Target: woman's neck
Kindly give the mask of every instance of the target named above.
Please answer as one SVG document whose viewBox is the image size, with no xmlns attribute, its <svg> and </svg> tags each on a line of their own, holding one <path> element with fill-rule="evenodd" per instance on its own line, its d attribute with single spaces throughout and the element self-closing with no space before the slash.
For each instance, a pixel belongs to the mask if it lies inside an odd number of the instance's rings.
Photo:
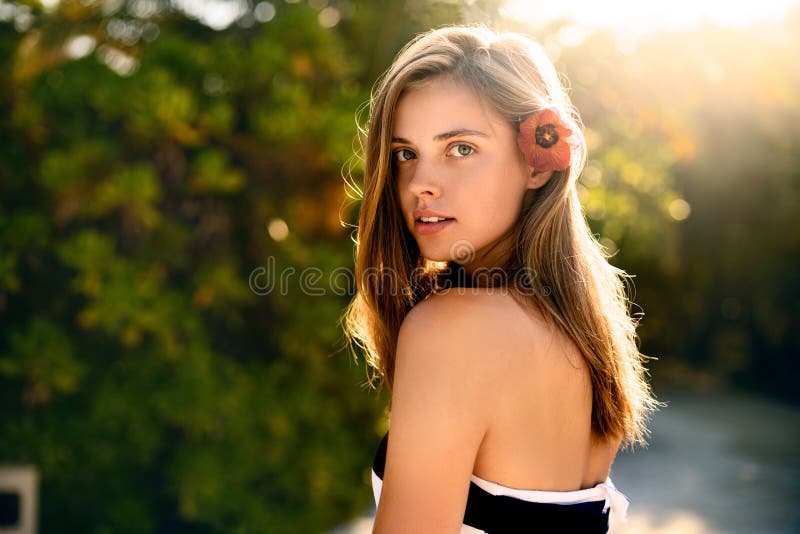
<svg viewBox="0 0 800 534">
<path fill-rule="evenodd" d="M 474 252 L 473 256 L 463 261 L 456 260 L 464 271 L 471 277 L 475 278 L 488 277 L 494 272 L 499 272 L 507 268 L 510 259 L 516 243 L 516 237 L 513 232 L 509 232 L 505 236 L 494 243 L 480 250 Z"/>
</svg>

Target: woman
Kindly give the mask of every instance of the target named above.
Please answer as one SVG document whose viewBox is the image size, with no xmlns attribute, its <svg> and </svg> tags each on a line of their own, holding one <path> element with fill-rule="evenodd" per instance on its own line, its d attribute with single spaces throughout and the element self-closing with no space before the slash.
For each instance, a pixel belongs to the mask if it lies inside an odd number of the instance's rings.
<svg viewBox="0 0 800 534">
<path fill-rule="evenodd" d="M 587 156 L 578 116 L 561 85 L 556 70 L 539 45 L 522 36 L 475 26 L 440 28 L 421 35 L 405 46 L 374 89 L 366 135 L 365 176 L 358 230 L 356 262 L 357 293 L 346 313 L 346 330 L 352 341 L 362 346 L 377 382 L 391 389 L 390 431 L 380 444 L 372 481 L 378 503 L 375 532 L 607 532 L 610 521 L 623 520 L 628 501 L 613 485 L 608 474 L 619 447 L 645 443 L 647 417 L 657 404 L 645 379 L 644 356 L 636 349 L 636 321 L 630 316 L 623 281 L 627 274 L 611 266 L 583 219 L 575 184 Z"/>
</svg>

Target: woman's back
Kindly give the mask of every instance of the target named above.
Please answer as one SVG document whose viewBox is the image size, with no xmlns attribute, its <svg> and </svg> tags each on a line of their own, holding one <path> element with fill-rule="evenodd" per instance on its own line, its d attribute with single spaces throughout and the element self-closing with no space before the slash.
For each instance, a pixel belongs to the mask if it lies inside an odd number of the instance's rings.
<svg viewBox="0 0 800 534">
<path fill-rule="evenodd" d="M 552 491 L 572 491 L 592 487 L 606 480 L 622 439 L 601 441 L 593 440 L 591 434 L 592 393 L 588 367 L 574 343 L 560 330 L 547 324 L 536 308 L 524 309 L 507 291 L 497 288 L 453 288 L 428 298 L 456 301 L 446 305 L 474 307 L 486 322 L 485 335 L 496 350 L 486 356 L 495 372 L 496 387 L 492 390 L 475 392 L 490 408 L 493 414 L 475 460 L 473 475 L 508 487 Z M 434 322 L 444 319 L 431 317 Z"/>
<path fill-rule="evenodd" d="M 470 299 L 496 317 L 492 320 L 503 329 L 485 332 L 496 341 L 497 351 L 487 355 L 499 369 L 497 388 L 490 392 L 475 392 L 492 405 L 493 417 L 478 451 L 473 472 L 476 476 L 509 487 L 556 491 L 570 491 L 592 487 L 606 480 L 622 438 L 597 442 L 591 435 L 592 391 L 588 367 L 576 346 L 561 330 L 547 324 L 536 308 L 523 309 L 508 293 L 497 289 L 455 288 L 446 291 L 456 299 Z"/>
</svg>

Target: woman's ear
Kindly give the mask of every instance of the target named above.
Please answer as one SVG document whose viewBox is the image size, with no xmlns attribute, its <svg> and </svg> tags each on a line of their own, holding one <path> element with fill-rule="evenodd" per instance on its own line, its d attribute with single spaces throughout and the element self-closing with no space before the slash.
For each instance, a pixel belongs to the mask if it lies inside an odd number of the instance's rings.
<svg viewBox="0 0 800 534">
<path fill-rule="evenodd" d="M 530 174 L 528 180 L 528 189 L 536 189 L 541 187 L 545 185 L 551 177 L 554 171 L 535 172 L 532 168 L 529 167 Z"/>
</svg>

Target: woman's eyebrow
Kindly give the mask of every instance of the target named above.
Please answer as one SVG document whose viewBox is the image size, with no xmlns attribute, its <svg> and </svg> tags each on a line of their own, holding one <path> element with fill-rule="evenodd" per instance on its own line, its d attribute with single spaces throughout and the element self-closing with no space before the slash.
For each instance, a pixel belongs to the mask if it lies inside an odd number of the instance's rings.
<svg viewBox="0 0 800 534">
<path fill-rule="evenodd" d="M 434 137 L 434 141 L 439 141 L 446 140 L 450 138 L 462 135 L 478 136 L 487 138 L 491 136 L 483 132 L 476 130 L 465 128 L 460 128 L 458 129 L 452 130 L 438 135 Z"/>
<path fill-rule="evenodd" d="M 462 135 L 477 136 L 488 138 L 489 135 L 483 132 L 476 130 L 464 128 L 459 128 L 436 135 L 433 140 L 438 142 Z M 407 139 L 400 137 L 393 137 L 391 142 L 406 143 L 411 143 Z"/>
</svg>

